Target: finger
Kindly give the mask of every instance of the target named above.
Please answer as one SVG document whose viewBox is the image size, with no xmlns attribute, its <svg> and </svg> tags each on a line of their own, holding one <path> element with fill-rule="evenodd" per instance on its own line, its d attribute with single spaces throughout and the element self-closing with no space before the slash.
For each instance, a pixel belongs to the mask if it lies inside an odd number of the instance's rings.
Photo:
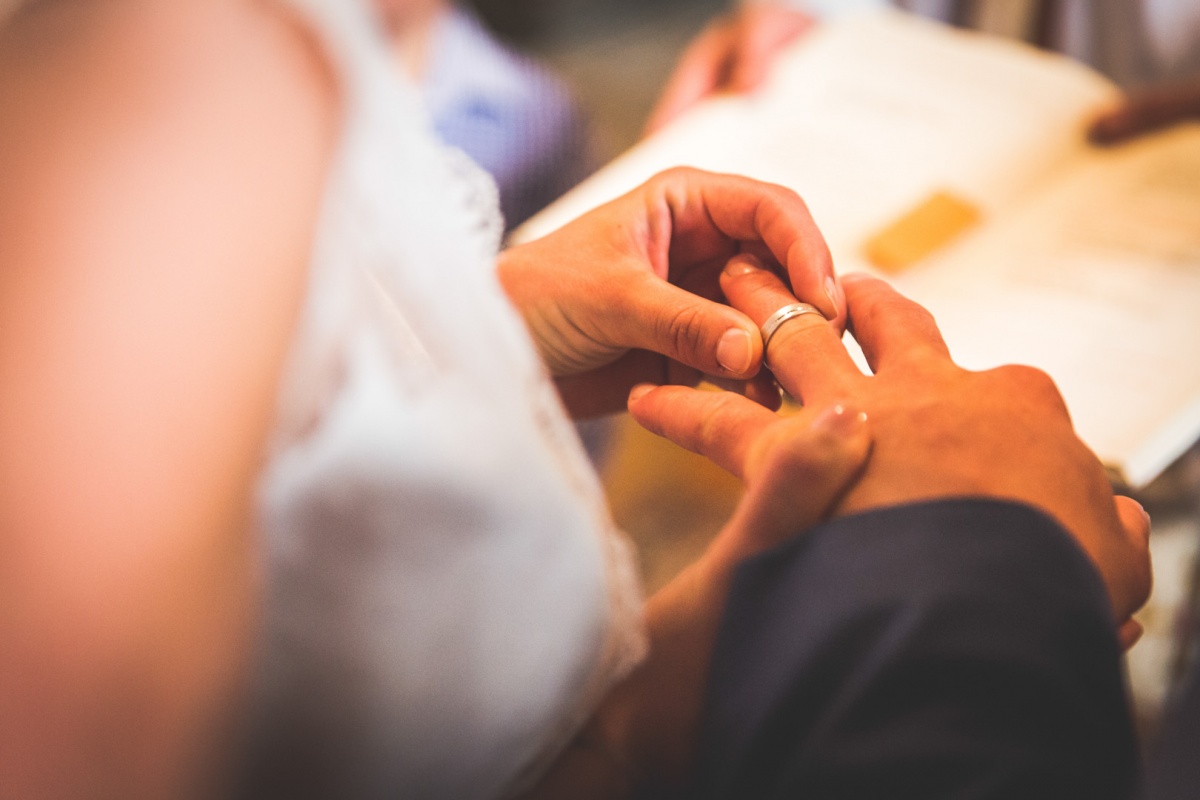
<svg viewBox="0 0 1200 800">
<path fill-rule="evenodd" d="M 690 451 L 704 456 L 740 478 L 744 478 L 747 459 L 752 444 L 766 428 L 779 421 L 779 416 L 759 405 L 734 393 L 715 391 L 702 391 L 683 387 L 642 385 L 635 388 L 629 395 L 628 410 L 635 420 L 650 431 Z"/>
<path fill-rule="evenodd" d="M 650 181 L 645 199 L 652 204 L 662 202 L 670 213 L 672 255 L 687 263 L 698 262 L 714 255 L 722 242 L 762 242 L 785 268 L 793 292 L 801 300 L 815 305 L 828 318 L 840 324 L 844 320 L 845 298 L 840 294 L 828 248 L 802 199 L 794 192 L 784 187 L 737 176 L 713 174 L 686 168 L 677 168 L 660 174 Z"/>
<path fill-rule="evenodd" d="M 819 412 L 807 411 L 769 427 L 752 448 L 747 460 L 748 490 L 729 527 L 742 541 L 729 544 L 743 556 L 785 541 L 825 518 L 861 472 L 870 452 L 871 440 L 865 415 L 843 406 L 832 406 Z"/>
<path fill-rule="evenodd" d="M 1088 140 L 1093 144 L 1109 146 L 1122 143 L 1142 132 L 1146 126 L 1145 121 L 1133 110 L 1126 105 L 1122 105 L 1097 117 L 1092 123 L 1088 130 Z"/>
<path fill-rule="evenodd" d="M 701 100 L 717 91 L 726 81 L 733 45 L 728 22 L 714 24 L 707 29 L 687 48 L 667 83 L 644 129 L 644 134 L 649 135 L 664 127 Z"/>
<path fill-rule="evenodd" d="M 1096 144 L 1108 145 L 1117 144 L 1131 138 L 1172 124 L 1188 118 L 1200 117 L 1200 83 L 1186 83 L 1179 85 L 1150 88 L 1129 96 L 1117 107 L 1097 117 L 1088 131 L 1089 140 Z"/>
<path fill-rule="evenodd" d="M 862 274 L 850 274 L 842 277 L 842 283 L 847 295 L 851 332 L 861 348 L 872 370 L 877 374 L 887 371 L 891 367 L 910 367 L 915 364 L 932 360 L 949 360 L 949 352 L 933 317 L 926 309 L 900 294 L 884 281 Z"/>
<path fill-rule="evenodd" d="M 861 379 L 861 373 L 847 352 L 836 329 L 820 316 L 809 314 L 786 321 L 771 338 L 768 360 L 775 377 L 786 390 L 806 404 L 828 404 L 849 396 L 854 383 Z M 769 316 L 782 307 L 795 302 L 795 298 L 776 274 L 761 267 L 757 259 L 746 253 L 732 258 L 721 277 L 722 288 L 731 304 L 746 313 L 754 323 L 761 326 Z"/>
<path fill-rule="evenodd" d="M 702 373 L 677 362 L 672 362 L 657 353 L 634 349 L 627 352 L 615 361 L 589 372 L 555 378 L 555 385 L 566 409 L 573 419 L 587 419 L 625 410 L 630 389 L 640 384 L 649 383 L 694 386 L 704 379 Z"/>
<path fill-rule="evenodd" d="M 1142 637 L 1144 633 L 1144 627 L 1136 620 L 1129 618 L 1118 629 L 1117 635 L 1119 644 L 1122 651 L 1125 652 L 1132 648 Z"/>
<path fill-rule="evenodd" d="M 728 82 L 730 90 L 741 93 L 752 92 L 764 83 L 772 66 L 783 48 L 813 25 L 812 18 L 803 13 L 782 5 L 760 3 L 742 7 L 739 13 L 738 26 L 735 36 L 735 52 Z"/>
<path fill-rule="evenodd" d="M 761 339 L 753 322 L 737 310 L 661 280 L 648 273 L 643 273 L 636 284 L 622 295 L 621 303 L 612 307 L 607 324 L 607 334 L 615 346 L 653 351 L 710 375 L 738 379 L 747 379 L 758 373 L 761 363 Z"/>
<path fill-rule="evenodd" d="M 1116 145 L 1175 122 L 1178 118 L 1174 109 L 1153 99 L 1145 98 L 1138 100 L 1131 100 L 1112 110 L 1101 115 L 1094 120 L 1088 132 L 1088 141 L 1100 145 Z"/>
<path fill-rule="evenodd" d="M 709 377 L 708 382 L 718 388 L 740 394 L 772 411 L 777 411 L 781 408 L 783 400 L 779 386 L 774 377 L 768 370 L 762 370 L 758 375 L 746 381 L 738 381 Z M 675 380 L 670 383 L 680 383 Z"/>
</svg>

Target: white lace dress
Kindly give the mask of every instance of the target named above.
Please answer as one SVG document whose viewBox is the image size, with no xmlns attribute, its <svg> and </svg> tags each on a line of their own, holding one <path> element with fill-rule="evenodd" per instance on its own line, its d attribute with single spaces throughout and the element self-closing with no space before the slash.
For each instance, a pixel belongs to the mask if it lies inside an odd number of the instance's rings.
<svg viewBox="0 0 1200 800">
<path fill-rule="evenodd" d="M 401 85 L 361 4 L 352 0 L 290 0 L 320 40 L 340 79 L 344 124 L 317 236 L 307 296 L 282 387 L 272 452 L 260 484 L 259 525 L 264 540 L 268 605 L 258 720 L 249 794 L 465 799 L 499 797 L 536 773 L 588 715 L 600 695 L 641 656 L 640 598 L 628 547 L 612 526 L 596 479 L 515 312 L 508 306 L 492 270 L 501 228 L 494 185 L 464 157 L 437 144 L 414 88 Z"/>
</svg>

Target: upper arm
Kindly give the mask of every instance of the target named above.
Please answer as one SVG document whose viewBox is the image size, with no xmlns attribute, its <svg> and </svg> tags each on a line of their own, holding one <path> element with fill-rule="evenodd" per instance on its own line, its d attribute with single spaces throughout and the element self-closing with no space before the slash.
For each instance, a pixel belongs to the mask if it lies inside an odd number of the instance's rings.
<svg viewBox="0 0 1200 800">
<path fill-rule="evenodd" d="M 40 715 L 86 736 L 88 720 L 70 720 L 107 681 L 153 691 L 155 677 L 203 683 L 204 670 L 222 670 L 244 625 L 253 571 L 245 525 L 251 492 L 274 406 L 274 393 L 303 290 L 310 243 L 336 120 L 333 94 L 321 60 L 296 27 L 266 3 L 208 0 L 166 3 L 50 1 L 20 12 L 0 30 L 0 610 L 0 710 L 0 754 L 0 785 L 15 779 L 22 719 Z"/>
</svg>

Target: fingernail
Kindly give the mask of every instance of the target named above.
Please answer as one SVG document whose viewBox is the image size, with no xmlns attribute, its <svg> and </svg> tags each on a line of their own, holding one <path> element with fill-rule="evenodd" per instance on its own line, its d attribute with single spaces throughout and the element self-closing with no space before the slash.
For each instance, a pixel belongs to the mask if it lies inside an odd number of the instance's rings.
<svg viewBox="0 0 1200 800">
<path fill-rule="evenodd" d="M 811 427 L 815 430 L 824 431 L 841 436 L 849 436 L 866 424 L 868 417 L 866 413 L 843 404 L 837 404 L 822 411 L 813 422 Z"/>
<path fill-rule="evenodd" d="M 657 388 L 654 384 L 639 384 L 631 389 L 628 398 L 628 404 L 632 404 L 635 403 L 650 392 Z"/>
<path fill-rule="evenodd" d="M 732 328 L 722 335 L 719 341 L 716 355 L 718 363 L 731 373 L 742 375 L 750 369 L 753 357 L 753 351 L 750 334 L 739 328 Z"/>
<path fill-rule="evenodd" d="M 839 283 L 831 276 L 825 279 L 824 285 L 825 293 L 836 311 L 844 307 L 844 293 Z"/>
<path fill-rule="evenodd" d="M 737 277 L 761 270 L 763 268 L 761 263 L 755 256 L 748 254 L 741 254 L 731 259 L 727 264 L 724 271 L 729 277 Z"/>
</svg>

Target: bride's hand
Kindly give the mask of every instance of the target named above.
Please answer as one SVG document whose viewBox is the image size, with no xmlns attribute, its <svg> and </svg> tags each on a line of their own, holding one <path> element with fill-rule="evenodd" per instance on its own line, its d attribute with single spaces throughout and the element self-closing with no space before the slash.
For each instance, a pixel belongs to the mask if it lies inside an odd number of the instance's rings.
<svg viewBox="0 0 1200 800">
<path fill-rule="evenodd" d="M 774 62 L 788 44 L 814 27 L 817 21 L 811 16 L 781 3 L 760 2 L 741 4 L 737 9 L 707 26 L 686 49 L 668 81 L 646 125 L 646 134 L 653 133 L 664 127 L 705 98 L 724 92 L 739 94 L 752 92 L 764 83 Z"/>
<path fill-rule="evenodd" d="M 711 651 L 735 566 L 746 557 L 789 539 L 827 517 L 864 468 L 871 446 L 869 424 L 860 413 L 844 406 L 804 409 L 788 417 L 779 416 L 734 394 L 711 396 L 722 405 L 720 428 L 701 435 L 708 438 L 696 448 L 721 455 L 719 462 L 746 481 L 746 493 L 732 517 L 701 558 L 648 600 L 645 613 L 650 642 L 649 658 L 607 697 L 597 713 L 536 789 L 526 799 L 568 797 L 579 799 L 671 795 L 686 780 L 696 743 Z M 629 403 L 636 406 L 640 392 L 635 392 Z"/>
<path fill-rule="evenodd" d="M 768 375 L 759 376 L 762 347 L 757 326 L 744 314 L 725 304 L 718 278 L 727 260 L 739 252 L 752 252 L 765 262 L 784 265 L 793 292 L 840 324 L 844 318 L 844 298 L 834 276 L 828 249 L 802 200 L 787 188 L 738 177 L 677 168 L 660 174 L 635 190 L 592 211 L 542 239 L 506 250 L 499 258 L 499 278 L 522 315 L 570 410 L 579 418 L 623 409 L 629 389 L 641 382 L 695 384 L 704 375 L 747 384 L 747 394 L 774 407 L 779 395 Z"/>
</svg>

